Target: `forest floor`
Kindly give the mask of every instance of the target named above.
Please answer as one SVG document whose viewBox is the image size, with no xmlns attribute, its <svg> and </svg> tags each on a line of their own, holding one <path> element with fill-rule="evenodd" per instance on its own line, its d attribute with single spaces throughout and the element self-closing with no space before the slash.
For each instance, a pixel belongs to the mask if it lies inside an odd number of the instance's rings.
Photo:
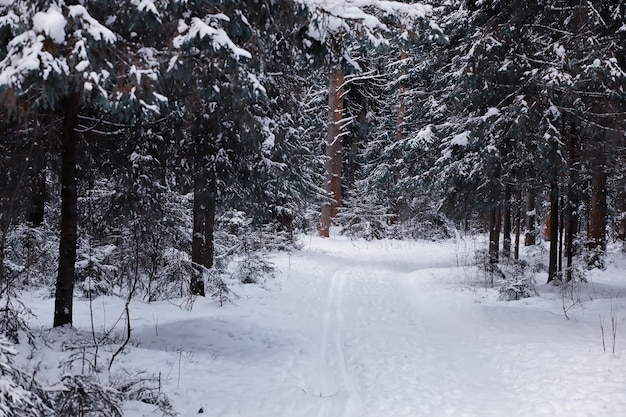
<svg viewBox="0 0 626 417">
<path fill-rule="evenodd" d="M 538 296 L 517 301 L 499 301 L 497 290 L 486 285 L 485 274 L 474 265 L 474 253 L 483 244 L 469 238 L 441 242 L 353 241 L 339 237 L 329 238 L 301 237 L 302 250 L 276 255 L 277 275 L 260 286 L 235 284 L 233 300 L 222 307 L 212 299 L 196 299 L 191 310 L 184 300 L 151 303 L 131 302 L 132 344 L 114 360 L 110 375 L 105 371 L 113 348 L 102 347 L 99 368 L 103 378 L 119 378 L 139 372 L 154 379 L 180 416 L 311 417 L 518 417 L 615 417 L 625 414 L 626 400 L 626 256 L 616 251 L 609 256 L 607 270 L 587 272 L 588 281 L 567 289 L 547 284 L 538 285 Z M 48 346 L 31 353 L 21 361 L 40 364 L 40 377 L 57 373 L 61 362 L 78 370 L 94 366 L 94 357 L 66 347 L 73 342 L 92 338 L 92 320 L 97 340 L 105 333 L 125 334 L 124 301 L 110 296 L 75 302 L 75 330 L 49 330 L 54 300 L 42 299 L 40 293 L 29 293 L 24 300 L 37 316 L 32 323 Z M 158 416 L 153 407 L 136 401 L 123 405 L 126 417 Z M 536 273 L 537 281 L 544 283 L 545 272 Z"/>
</svg>

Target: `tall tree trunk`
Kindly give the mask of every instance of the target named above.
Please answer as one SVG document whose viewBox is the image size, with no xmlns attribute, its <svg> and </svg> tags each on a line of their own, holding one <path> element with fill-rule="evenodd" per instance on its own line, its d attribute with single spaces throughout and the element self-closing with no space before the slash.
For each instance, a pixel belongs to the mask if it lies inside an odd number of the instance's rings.
<svg viewBox="0 0 626 417">
<path fill-rule="evenodd" d="M 400 78 L 398 94 L 398 103 L 396 127 L 396 141 L 399 142 L 403 140 L 404 136 L 404 124 L 406 113 L 406 102 L 405 104 L 406 86 L 404 79 L 406 76 L 406 63 L 408 56 L 406 49 L 403 48 L 401 52 L 400 65 Z M 404 222 L 408 217 L 408 203 L 406 198 L 402 195 L 395 194 L 390 202 L 391 214 L 393 215 L 389 220 L 390 223 Z M 397 173 L 392 178 L 393 184 L 389 185 L 390 190 L 400 179 Z M 395 157 L 398 162 L 403 156 L 401 151 L 397 151 Z"/>
<path fill-rule="evenodd" d="M 552 209 L 552 196 L 550 193 L 548 196 L 548 204 L 546 210 L 545 219 L 544 236 L 544 240 L 550 242 L 551 240 L 551 233 L 552 227 L 554 220 Z"/>
<path fill-rule="evenodd" d="M 209 151 L 206 141 L 205 133 L 197 132 L 195 140 L 195 164 L 192 245 L 192 255 L 193 271 L 190 284 L 190 293 L 194 295 L 205 296 L 204 271 L 213 267 L 214 259 L 214 239 L 216 196 L 216 184 L 215 175 L 208 159 Z"/>
<path fill-rule="evenodd" d="M 571 194 L 567 206 L 565 224 L 566 229 L 565 238 L 566 274 L 566 281 L 571 281 L 572 275 L 573 258 L 576 252 L 575 243 L 577 235 L 578 223 L 578 212 L 577 214 L 578 199 L 573 199 Z"/>
<path fill-rule="evenodd" d="M 400 78 L 401 76 L 398 99 L 399 102 L 397 114 L 396 135 L 396 140 L 400 142 L 403 138 L 403 132 L 406 109 L 405 101 L 406 87 L 404 80 L 406 76 L 406 61 L 408 57 L 406 49 L 402 48 L 401 57 Z"/>
<path fill-rule="evenodd" d="M 576 244 L 578 229 L 578 207 L 580 203 L 579 196 L 577 189 L 580 178 L 579 174 L 581 154 L 580 141 L 574 125 L 572 122 L 568 145 L 569 161 L 569 173 L 570 181 L 568 191 L 568 198 L 565 215 L 565 243 L 566 271 L 565 278 L 567 282 L 572 281 L 572 276 L 573 258 L 577 251 Z"/>
<path fill-rule="evenodd" d="M 607 176 L 605 172 L 605 167 L 603 163 L 598 163 L 596 167 L 592 180 L 591 189 L 591 203 L 588 233 L 589 241 L 589 249 L 604 252 L 606 249 L 606 227 L 607 207 L 606 190 Z"/>
<path fill-rule="evenodd" d="M 492 264 L 497 264 L 499 260 L 499 240 L 500 230 L 501 216 L 501 212 L 499 207 L 494 207 L 489 209 L 488 217 L 489 225 L 489 262 Z"/>
<path fill-rule="evenodd" d="M 558 247 L 559 243 L 558 239 L 559 227 L 558 215 L 559 211 L 559 195 L 558 184 L 556 180 L 551 181 L 549 212 L 550 210 L 548 235 L 550 242 L 548 276 L 548 281 L 549 283 L 557 277 L 558 252 Z M 548 218 L 546 222 L 548 223 Z"/>
<path fill-rule="evenodd" d="M 563 253 L 564 245 L 563 247 L 564 233 L 564 214 L 563 210 L 560 210 L 559 217 L 559 237 L 558 260 L 558 271 L 561 272 L 563 271 L 563 263 L 562 265 L 563 257 Z M 564 207 L 564 201 L 562 197 L 560 197 L 560 207 Z"/>
<path fill-rule="evenodd" d="M 46 178 L 45 174 L 46 162 L 46 153 L 42 137 L 34 143 L 30 177 L 31 191 L 31 202 L 28 213 L 28 220 L 36 227 L 40 226 L 44 223 L 46 191 Z"/>
<path fill-rule="evenodd" d="M 536 234 L 535 221 L 536 215 L 535 198 L 535 194 L 533 190 L 527 190 L 526 197 L 527 197 L 526 212 L 526 225 L 525 240 L 524 242 L 525 246 L 530 246 L 535 245 L 536 241 Z"/>
<path fill-rule="evenodd" d="M 507 183 L 505 186 L 505 192 L 503 212 L 503 257 L 509 258 L 511 254 L 511 231 L 512 227 L 511 222 L 511 186 Z"/>
<path fill-rule="evenodd" d="M 333 200 L 333 202 L 323 203 L 320 222 L 320 235 L 323 237 L 329 237 L 329 232 L 332 218 L 336 216 L 338 208 L 341 204 L 341 195 L 342 141 L 341 135 L 342 129 L 344 106 L 343 94 L 344 94 L 343 86 L 344 80 L 342 69 L 340 67 L 331 69 L 329 87 L 329 123 L 328 134 L 326 144 L 326 154 L 327 158 L 325 166 L 326 174 L 326 180 L 324 186 L 327 196 Z"/>
<path fill-rule="evenodd" d="M 77 168 L 79 135 L 76 129 L 78 125 L 78 115 L 80 103 L 80 95 L 72 94 L 61 101 L 61 108 L 64 114 L 62 126 L 61 149 L 61 211 L 59 261 L 55 298 L 55 307 L 53 323 L 54 327 L 72 324 L 73 292 L 75 277 L 75 268 L 77 244 L 77 183 L 76 172 Z"/>
<path fill-rule="evenodd" d="M 515 232 L 514 255 L 514 259 L 519 260 L 520 250 L 521 221 L 522 215 L 521 193 L 519 190 L 515 192 L 516 207 L 515 205 Z"/>
</svg>

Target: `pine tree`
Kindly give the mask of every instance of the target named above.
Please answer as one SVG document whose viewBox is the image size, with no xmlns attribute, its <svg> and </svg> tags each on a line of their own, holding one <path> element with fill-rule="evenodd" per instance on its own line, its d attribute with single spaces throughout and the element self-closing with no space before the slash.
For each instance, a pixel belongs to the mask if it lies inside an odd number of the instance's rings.
<svg viewBox="0 0 626 417">
<path fill-rule="evenodd" d="M 2 31 L 9 32 L 0 63 L 0 82 L 7 105 L 13 110 L 55 112 L 63 117 L 59 133 L 61 143 L 61 200 L 60 253 L 55 303 L 54 327 L 72 323 L 72 303 L 75 274 L 77 235 L 77 188 L 76 169 L 78 165 L 79 113 L 83 104 L 87 102 L 117 111 L 128 119 L 138 113 L 153 112 L 164 98 L 153 93 L 152 85 L 156 79 L 156 74 L 147 62 L 143 71 L 141 55 L 126 42 L 99 21 L 97 16 L 92 16 L 91 11 L 98 12 L 97 2 L 43 1 L 35 4 L 25 1 L 18 1 L 0 7 Z"/>
</svg>

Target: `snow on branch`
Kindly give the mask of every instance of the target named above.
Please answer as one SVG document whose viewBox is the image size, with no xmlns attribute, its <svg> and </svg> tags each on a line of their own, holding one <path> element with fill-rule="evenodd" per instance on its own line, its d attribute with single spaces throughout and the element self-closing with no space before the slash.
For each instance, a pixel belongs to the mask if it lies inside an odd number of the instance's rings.
<svg viewBox="0 0 626 417">
<path fill-rule="evenodd" d="M 0 86 L 11 88 L 23 89 L 26 78 L 32 73 L 39 72 L 42 79 L 47 81 L 51 74 L 65 75 L 69 74 L 69 67 L 64 57 L 56 57 L 46 50 L 44 45 L 45 35 L 37 35 L 34 30 L 29 30 L 17 36 L 10 41 L 8 45 L 8 54 L 0 63 Z"/>
<path fill-rule="evenodd" d="M 155 52 L 149 48 L 134 50 L 118 48 L 118 35 L 92 16 L 84 4 L 68 5 L 61 0 L 44 9 L 30 8 L 28 14 L 19 15 L 19 24 L 15 23 L 11 13 L 21 10 L 17 5 L 12 9 L 5 9 L 0 25 L 13 28 L 13 37 L 6 45 L 6 55 L 0 62 L 0 89 L 8 89 L 18 96 L 32 95 L 29 99 L 40 105 L 54 108 L 58 101 L 69 91 L 100 100 L 103 105 L 119 110 L 128 118 L 138 114 L 158 113 L 159 107 L 168 100 L 154 90 L 159 78 L 158 62 L 155 58 Z M 145 4 L 136 4 L 148 10 L 150 2 L 146 0 Z M 115 60 L 110 60 L 110 56 L 115 56 Z"/>
<path fill-rule="evenodd" d="M 140 12 L 153 14 L 160 21 L 161 16 L 156 7 L 153 0 L 131 0 L 131 4 L 132 4 L 138 8 L 136 9 Z"/>
<path fill-rule="evenodd" d="M 114 44 L 116 41 L 116 35 L 110 30 L 101 24 L 88 13 L 84 6 L 80 5 L 67 6 L 69 10 L 68 17 L 80 20 L 81 25 L 92 38 L 96 41 L 103 41 L 109 44 Z"/>
<path fill-rule="evenodd" d="M 174 38 L 173 44 L 175 48 L 179 49 L 185 46 L 192 44 L 197 40 L 204 41 L 208 40 L 213 50 L 218 51 L 222 49 L 228 50 L 236 60 L 242 57 L 251 59 L 251 54 L 244 49 L 237 46 L 222 28 L 216 27 L 219 20 L 228 21 L 228 17 L 222 14 L 210 15 L 203 19 L 195 17 L 191 19 L 191 26 L 182 20 L 179 21 L 178 30 L 180 35 Z"/>
<path fill-rule="evenodd" d="M 27 77 L 32 76 L 48 81 L 52 75 L 63 77 L 68 76 L 71 72 L 70 62 L 75 62 L 73 70 L 79 72 L 85 71 L 90 65 L 86 52 L 88 41 L 85 35 L 96 41 L 102 41 L 108 44 L 113 44 L 117 41 L 115 34 L 92 17 L 82 5 L 73 5 L 63 9 L 56 5 L 52 5 L 48 10 L 35 13 L 32 18 L 32 27 L 10 40 L 7 46 L 7 55 L 0 63 L 0 86 L 18 89 L 26 88 L 24 84 Z M 58 46 L 72 44 L 73 46 L 68 56 L 59 53 L 48 45 L 48 39 Z M 10 14 L 6 14 L 6 19 L 10 19 Z M 77 31 L 73 26 L 82 28 Z"/>
<path fill-rule="evenodd" d="M 388 27 L 380 21 L 379 17 L 390 16 L 403 25 L 407 25 L 412 21 L 425 18 L 432 14 L 432 7 L 420 3 L 408 4 L 395 1 L 375 0 L 297 0 L 310 10 L 312 23 L 308 34 L 311 38 L 323 42 L 330 36 L 336 35 L 342 32 L 350 33 L 355 32 L 360 32 L 374 44 L 385 44 L 385 39 L 378 33 L 390 31 Z"/>
<path fill-rule="evenodd" d="M 33 18 L 33 29 L 38 33 L 43 33 L 57 44 L 61 44 L 65 42 L 65 28 L 67 22 L 60 9 L 53 6 L 48 11 L 36 13 Z"/>
</svg>

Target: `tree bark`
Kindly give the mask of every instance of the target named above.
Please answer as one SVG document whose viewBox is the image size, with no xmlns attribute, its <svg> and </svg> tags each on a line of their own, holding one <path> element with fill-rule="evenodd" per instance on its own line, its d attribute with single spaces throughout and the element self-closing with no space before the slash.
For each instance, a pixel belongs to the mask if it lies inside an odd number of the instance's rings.
<svg viewBox="0 0 626 417">
<path fill-rule="evenodd" d="M 558 183 L 552 180 L 550 194 L 550 204 L 549 208 L 550 214 L 549 218 L 546 222 L 549 227 L 547 230 L 550 243 L 548 274 L 548 282 L 553 281 L 557 276 L 558 252 L 559 239 L 558 241 L 559 225 L 558 217 L 559 209 L 559 200 Z"/>
<path fill-rule="evenodd" d="M 405 100 L 406 89 L 405 82 L 401 80 L 400 83 L 398 99 L 399 101 L 397 116 L 396 135 L 396 140 L 401 141 L 404 135 L 403 132 L 406 109 Z M 400 75 L 402 79 L 406 76 L 406 65 L 405 63 L 408 58 L 407 51 L 403 47 L 401 54 L 401 68 L 400 66 L 401 75 Z"/>
<path fill-rule="evenodd" d="M 564 239 L 564 213 L 562 209 L 559 214 L 559 236 L 558 259 L 558 271 L 561 272 L 563 271 L 563 267 L 562 263 L 563 259 Z M 560 207 L 564 207 L 564 202 L 563 198 L 560 198 Z"/>
<path fill-rule="evenodd" d="M 591 200 L 590 215 L 588 233 L 590 250 L 598 250 L 604 252 L 606 249 L 606 227 L 607 207 L 606 190 L 607 176 L 604 170 L 604 164 L 601 163 L 596 165 L 595 171 L 593 175 L 591 187 Z"/>
<path fill-rule="evenodd" d="M 500 232 L 501 214 L 499 206 L 489 209 L 488 217 L 489 223 L 489 262 L 492 264 L 497 264 L 499 260 L 499 238 Z"/>
<path fill-rule="evenodd" d="M 520 250 L 521 221 L 522 215 L 521 192 L 516 190 L 515 194 L 516 198 L 515 213 L 515 232 L 514 255 L 514 259 L 519 260 Z"/>
<path fill-rule="evenodd" d="M 214 261 L 214 239 L 216 196 L 216 182 L 214 172 L 207 159 L 209 151 L 204 134 L 197 132 L 195 140 L 195 163 L 192 243 L 192 256 L 193 270 L 190 285 L 190 293 L 194 295 L 205 296 L 204 271 L 212 268 Z"/>
<path fill-rule="evenodd" d="M 511 220 L 511 187 L 509 184 L 505 184 L 505 194 L 503 212 L 503 256 L 510 259 L 511 253 L 511 233 L 512 229 Z"/>
<path fill-rule="evenodd" d="M 329 126 L 326 144 L 326 154 L 327 158 L 325 166 L 326 178 L 324 189 L 328 197 L 334 201 L 322 204 L 322 209 L 320 223 L 320 235 L 323 237 L 329 237 L 329 232 L 332 218 L 336 217 L 337 211 L 341 204 L 342 148 L 342 137 L 341 139 L 344 106 L 343 97 L 344 92 L 343 90 L 344 76 L 340 67 L 331 69 L 329 87 Z"/>
<path fill-rule="evenodd" d="M 524 242 L 525 246 L 531 246 L 536 244 L 536 239 L 535 220 L 536 216 L 535 197 L 534 191 L 528 190 L 526 194 L 527 199 L 526 214 L 526 229 L 525 238 Z"/>
<path fill-rule="evenodd" d="M 398 94 L 398 103 L 396 127 L 396 141 L 399 142 L 403 140 L 404 136 L 404 124 L 406 113 L 406 102 L 405 104 L 406 86 L 404 79 L 406 76 L 406 63 L 408 56 L 406 49 L 402 48 L 400 62 L 400 78 Z M 400 223 L 407 220 L 408 216 L 408 204 L 407 199 L 395 193 L 390 203 L 390 207 L 392 215 L 389 220 L 389 224 Z M 399 176 L 396 172 L 393 177 L 393 184 L 389 184 L 389 189 L 392 189 L 395 184 L 400 180 Z M 395 156 L 395 160 L 399 160 L 403 157 L 402 152 L 398 151 Z"/>
<path fill-rule="evenodd" d="M 61 215 L 60 232 L 59 263 L 55 296 L 55 307 L 53 323 L 54 327 L 72 324 L 73 300 L 73 293 L 75 277 L 75 268 L 77 244 L 77 183 L 76 172 L 77 168 L 79 135 L 76 129 L 78 125 L 78 115 L 81 97 L 77 94 L 72 94 L 61 101 L 61 108 L 64 114 L 62 126 L 61 149 Z"/>
<path fill-rule="evenodd" d="M 576 244 L 578 229 L 578 207 L 580 203 L 577 187 L 580 179 L 579 174 L 581 155 L 580 141 L 573 123 L 572 124 L 568 142 L 569 152 L 569 173 L 570 181 L 568 191 L 568 199 L 565 214 L 565 246 L 566 268 L 565 278 L 567 282 L 572 281 L 572 276 L 573 258 L 577 251 Z"/>
<path fill-rule="evenodd" d="M 46 156 L 45 147 L 43 146 L 42 139 L 39 139 L 34 145 L 32 158 L 30 179 L 31 189 L 31 202 L 28 213 L 28 218 L 34 227 L 38 227 L 42 225 L 44 221 L 45 210 L 46 188 L 45 164 Z"/>
</svg>

